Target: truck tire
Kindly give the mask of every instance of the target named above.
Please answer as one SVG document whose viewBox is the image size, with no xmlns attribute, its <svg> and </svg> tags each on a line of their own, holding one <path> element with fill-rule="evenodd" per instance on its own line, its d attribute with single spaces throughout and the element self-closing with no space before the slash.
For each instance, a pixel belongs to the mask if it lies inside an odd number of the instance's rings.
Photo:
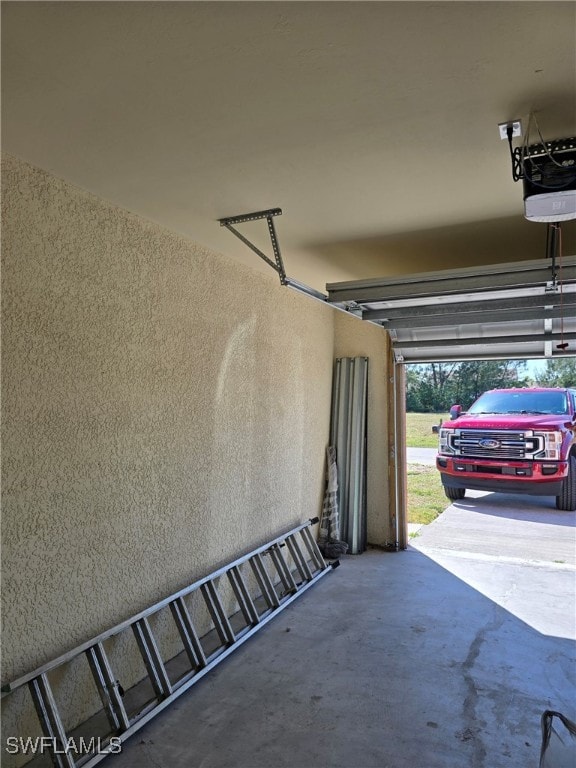
<svg viewBox="0 0 576 768">
<path fill-rule="evenodd" d="M 453 501 L 463 499 L 465 496 L 465 489 L 448 486 L 444 486 L 444 490 L 446 495 L 449 499 Z"/>
<path fill-rule="evenodd" d="M 569 472 L 563 484 L 560 495 L 556 497 L 556 508 L 563 511 L 576 511 L 576 458 L 573 454 L 569 459 Z"/>
</svg>

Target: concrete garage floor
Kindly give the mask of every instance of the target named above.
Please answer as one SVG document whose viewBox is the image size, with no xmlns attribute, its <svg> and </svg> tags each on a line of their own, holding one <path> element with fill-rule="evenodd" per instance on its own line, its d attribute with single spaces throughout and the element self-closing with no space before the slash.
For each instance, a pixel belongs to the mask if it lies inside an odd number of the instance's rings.
<svg viewBox="0 0 576 768">
<path fill-rule="evenodd" d="M 556 512 L 548 500 L 478 493 L 450 507 L 436 522 L 422 530 L 404 553 L 385 553 L 375 550 L 342 559 L 342 566 L 325 577 L 284 612 L 124 745 L 123 753 L 107 759 L 108 768 L 536 768 L 539 758 L 541 712 L 553 708 L 576 720 L 575 617 L 575 534 L 576 514 Z"/>
</svg>

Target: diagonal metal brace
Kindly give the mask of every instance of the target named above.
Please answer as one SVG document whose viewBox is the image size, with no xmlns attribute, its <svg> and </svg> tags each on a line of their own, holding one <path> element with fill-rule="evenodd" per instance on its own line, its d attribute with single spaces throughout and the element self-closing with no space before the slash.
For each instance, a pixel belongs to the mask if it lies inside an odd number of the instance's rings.
<svg viewBox="0 0 576 768">
<path fill-rule="evenodd" d="M 282 285 L 320 301 L 326 303 L 328 298 L 325 294 L 307 285 L 287 276 L 285 270 L 273 221 L 273 217 L 283 214 L 280 207 L 266 210 L 230 217 L 218 219 L 219 223 L 230 231 L 278 273 Z M 275 261 L 273 261 L 247 238 L 236 229 L 234 225 L 249 222 L 255 221 L 266 218 Z M 362 317 L 362 309 L 355 301 L 341 302 L 334 301 L 329 303 L 334 308 Z"/>
<path fill-rule="evenodd" d="M 223 218 L 218 220 L 221 226 L 224 226 L 261 258 L 279 274 L 281 285 L 287 285 L 287 278 L 282 258 L 274 225 L 273 217 L 283 214 L 281 208 L 275 208 L 232 217 Z M 258 220 L 266 218 L 274 256 L 274 262 L 256 246 L 236 229 L 233 225 Z"/>
</svg>

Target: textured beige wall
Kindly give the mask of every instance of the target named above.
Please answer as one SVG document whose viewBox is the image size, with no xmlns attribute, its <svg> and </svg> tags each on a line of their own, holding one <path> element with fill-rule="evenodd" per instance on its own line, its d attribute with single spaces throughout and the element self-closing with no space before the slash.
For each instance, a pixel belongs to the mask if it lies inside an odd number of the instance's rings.
<svg viewBox="0 0 576 768">
<path fill-rule="evenodd" d="M 388 372 L 389 336 L 382 328 L 341 312 L 336 312 L 334 317 L 335 325 L 335 357 L 349 357 L 364 356 L 369 358 L 368 386 L 367 467 L 367 537 L 369 543 L 381 546 L 385 546 L 396 539 L 396 533 L 392 530 L 389 518 L 389 491 L 387 446 L 388 442 L 388 426 L 387 403 L 392 396 L 392 388 Z"/>
<path fill-rule="evenodd" d="M 4 455 L 3 571 L 4 627 L 3 680 L 11 678 L 65 650 L 291 525 L 318 513 L 322 497 L 333 358 L 333 310 L 279 286 L 273 280 L 197 246 L 10 157 L 4 167 L 3 363 Z"/>
<path fill-rule="evenodd" d="M 328 438 L 335 332 L 336 355 L 365 354 L 371 357 L 371 402 L 378 424 L 384 411 L 383 332 L 278 285 L 277 280 L 205 249 L 11 157 L 3 158 L 3 503 L 2 529 L 3 681 L 8 681 L 63 652 L 306 518 L 319 514 L 324 489 L 325 449 Z M 380 541 L 384 534 L 379 518 L 386 515 L 383 455 L 371 460 L 378 470 L 369 482 L 370 540 Z M 371 450 L 381 451 L 378 434 L 371 429 Z"/>
</svg>

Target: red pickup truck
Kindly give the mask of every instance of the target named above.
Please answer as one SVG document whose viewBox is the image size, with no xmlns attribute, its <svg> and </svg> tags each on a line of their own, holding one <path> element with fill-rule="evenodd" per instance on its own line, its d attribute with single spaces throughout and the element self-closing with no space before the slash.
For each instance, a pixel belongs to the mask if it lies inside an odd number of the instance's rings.
<svg viewBox="0 0 576 768">
<path fill-rule="evenodd" d="M 439 449 L 436 462 L 447 497 L 452 500 L 463 499 L 466 489 L 551 496 L 556 496 L 556 507 L 561 510 L 576 511 L 576 389 L 538 388 L 493 389 L 480 396 L 465 413 L 458 404 L 450 409 L 451 420 L 434 429 L 439 433 Z"/>
</svg>

